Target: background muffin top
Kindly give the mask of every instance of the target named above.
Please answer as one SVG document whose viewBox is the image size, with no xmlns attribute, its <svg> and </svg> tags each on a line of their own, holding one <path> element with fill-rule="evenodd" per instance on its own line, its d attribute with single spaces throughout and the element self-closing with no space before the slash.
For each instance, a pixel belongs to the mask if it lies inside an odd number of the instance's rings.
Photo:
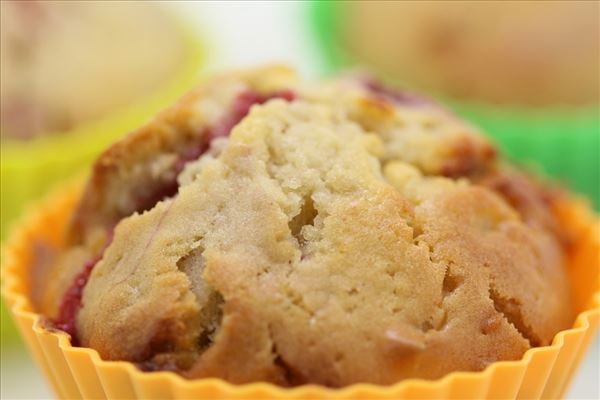
<svg viewBox="0 0 600 400">
<path fill-rule="evenodd" d="M 599 73 L 600 67 L 599 3 L 595 1 L 483 1 L 355 1 L 338 5 L 343 16 L 339 22 L 338 43 L 354 60 L 374 66 L 393 77 L 417 88 L 454 97 L 512 104 L 538 105 L 571 104 L 596 104 L 600 99 Z"/>
<path fill-rule="evenodd" d="M 68 130 L 79 124 L 105 115 L 149 94 L 172 75 L 183 60 L 184 50 L 181 35 L 172 19 L 155 5 L 149 4 L 141 5 L 133 2 L 67 1 L 1 1 L 1 43 L 0 128 L 3 138 L 25 139 L 42 134 Z"/>
<path fill-rule="evenodd" d="M 103 358 L 133 361 L 146 369 L 172 369 L 190 378 L 212 376 L 235 382 L 268 381 L 286 386 L 312 382 L 336 387 L 359 382 L 387 384 L 409 377 L 435 378 L 455 370 L 480 370 L 493 361 L 519 358 L 529 347 L 549 344 L 556 332 L 569 326 L 572 318 L 563 262 L 565 241 L 551 211 L 556 193 L 502 162 L 492 144 L 470 126 L 436 104 L 412 94 L 396 91 L 365 77 L 347 76 L 317 85 L 303 84 L 286 68 L 274 67 L 223 76 L 207 82 L 147 125 L 109 148 L 97 161 L 68 233 L 71 245 L 54 264 L 37 270 L 32 297 L 55 326 L 70 333 L 74 342 L 96 349 Z"/>
</svg>

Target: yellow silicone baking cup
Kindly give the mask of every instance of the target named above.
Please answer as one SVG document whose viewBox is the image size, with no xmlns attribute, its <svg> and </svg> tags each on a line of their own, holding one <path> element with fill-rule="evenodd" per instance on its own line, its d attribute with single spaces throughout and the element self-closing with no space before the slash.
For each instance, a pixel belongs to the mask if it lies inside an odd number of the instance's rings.
<svg viewBox="0 0 600 400">
<path fill-rule="evenodd" d="M 171 372 L 142 372 L 129 362 L 102 361 L 97 352 L 91 349 L 71 346 L 68 336 L 64 333 L 48 331 L 41 326 L 41 315 L 35 313 L 29 297 L 29 271 L 33 256 L 33 245 L 41 241 L 58 249 L 63 245 L 61 232 L 79 196 L 82 185 L 78 183 L 71 185 L 31 210 L 15 230 L 3 250 L 2 263 L 3 295 L 30 349 L 58 397 L 72 399 L 87 398 L 112 399 L 188 399 L 192 398 L 263 399 L 336 399 L 345 398 L 368 399 L 392 399 L 413 398 L 434 399 L 561 398 L 597 329 L 600 313 L 600 294 L 598 290 L 600 252 L 599 221 L 582 202 L 570 201 L 559 206 L 557 212 L 563 222 L 563 229 L 575 239 L 573 249 L 569 256 L 569 276 L 573 289 L 575 306 L 579 313 L 572 328 L 558 333 L 550 346 L 534 348 L 527 351 L 521 360 L 496 362 L 481 372 L 455 372 L 435 381 L 409 379 L 391 386 L 357 384 L 339 390 L 310 385 L 287 389 L 264 383 L 233 385 L 218 379 L 186 380 Z"/>
<path fill-rule="evenodd" d="M 0 190 L 0 238 L 4 240 L 9 225 L 22 211 L 27 202 L 43 194 L 57 182 L 82 170 L 94 160 L 99 153 L 123 134 L 140 126 L 158 111 L 171 103 L 196 83 L 204 60 L 204 44 L 196 33 L 185 21 L 173 14 L 169 16 L 173 21 L 183 44 L 184 55 L 180 64 L 171 76 L 160 83 L 152 93 L 98 119 L 81 124 L 68 131 L 51 133 L 28 141 L 2 140 L 0 163 L 0 177 L 2 184 Z"/>
</svg>

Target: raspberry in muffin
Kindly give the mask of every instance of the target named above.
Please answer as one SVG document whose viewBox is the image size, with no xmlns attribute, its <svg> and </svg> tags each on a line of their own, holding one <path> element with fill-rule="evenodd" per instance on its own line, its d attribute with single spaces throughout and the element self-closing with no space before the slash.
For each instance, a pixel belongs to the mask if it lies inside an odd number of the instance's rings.
<svg viewBox="0 0 600 400">
<path fill-rule="evenodd" d="M 219 377 L 234 383 L 265 381 L 287 386 L 311 383 L 337 387 L 359 382 L 389 384 L 410 377 L 436 378 L 455 370 L 480 370 L 494 361 L 517 359 L 530 347 L 548 345 L 556 333 L 573 322 L 564 267 L 565 244 L 552 211 L 554 192 L 502 160 L 492 144 L 474 128 L 433 102 L 351 75 L 318 84 L 304 84 L 288 68 L 271 67 L 216 77 L 106 151 L 96 163 L 69 230 L 68 245 L 34 290 L 41 292 L 37 307 L 78 345 L 96 349 L 103 359 L 131 361 L 148 370 L 173 370 L 188 378 Z"/>
</svg>

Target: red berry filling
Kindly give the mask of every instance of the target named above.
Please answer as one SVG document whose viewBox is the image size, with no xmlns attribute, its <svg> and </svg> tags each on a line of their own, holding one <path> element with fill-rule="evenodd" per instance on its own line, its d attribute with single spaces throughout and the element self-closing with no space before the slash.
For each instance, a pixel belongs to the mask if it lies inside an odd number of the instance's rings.
<svg viewBox="0 0 600 400">
<path fill-rule="evenodd" d="M 229 135 L 232 128 L 240 122 L 248 113 L 253 104 L 262 104 L 271 99 L 276 98 L 292 101 L 295 97 L 293 91 L 285 90 L 268 95 L 264 95 L 251 91 L 242 92 L 235 100 L 229 113 L 212 127 L 204 135 L 200 135 L 198 144 L 190 149 L 187 153 L 181 154 L 174 168 L 174 179 L 156 187 L 152 195 L 140 200 L 139 212 L 151 208 L 159 201 L 176 195 L 178 190 L 177 176 L 183 169 L 188 162 L 198 159 L 209 147 L 212 140 L 219 137 L 225 137 Z M 102 253 L 87 261 L 67 290 L 62 300 L 57 318 L 53 321 L 57 328 L 70 334 L 73 346 L 78 344 L 76 324 L 76 318 L 81 306 L 83 291 L 95 266 L 102 258 Z M 111 233 L 105 248 L 113 241 Z"/>
<path fill-rule="evenodd" d="M 243 92 L 238 96 L 233 104 L 229 114 L 211 128 L 208 136 L 210 140 L 220 137 L 225 137 L 229 135 L 233 127 L 239 123 L 249 112 L 251 107 L 256 104 L 262 104 L 272 99 L 277 98 L 283 99 L 287 101 L 294 101 L 295 95 L 291 90 L 284 90 L 273 93 L 269 95 L 263 95 L 249 90 L 244 92 Z"/>
<path fill-rule="evenodd" d="M 57 328 L 70 334 L 73 346 L 78 344 L 76 325 L 76 317 L 81 307 L 81 303 L 83 290 L 88 281 L 92 271 L 96 264 L 102 259 L 102 255 L 104 251 L 110 244 L 114 236 L 114 231 L 110 231 L 106 243 L 100 255 L 96 255 L 85 263 L 82 269 L 76 276 L 70 287 L 66 291 L 60 306 L 57 318 L 53 321 Z"/>
<path fill-rule="evenodd" d="M 281 90 L 268 95 L 259 94 L 253 91 L 248 90 L 239 94 L 228 113 L 219 121 L 212 126 L 208 128 L 206 133 L 199 136 L 197 143 L 189 148 L 188 151 L 181 154 L 175 164 L 173 172 L 174 179 L 165 182 L 154 190 L 152 195 L 140 200 L 140 206 L 138 211 L 143 211 L 151 208 L 159 201 L 172 197 L 177 194 L 179 185 L 176 178 L 188 162 L 196 160 L 207 151 L 213 139 L 229 136 L 231 131 L 249 112 L 251 107 L 256 104 L 262 104 L 272 99 L 277 98 L 283 99 L 287 101 L 293 101 L 296 95 L 290 90 Z"/>
<path fill-rule="evenodd" d="M 379 97 L 392 100 L 397 104 L 413 106 L 430 105 L 434 103 L 428 99 L 409 92 L 402 91 L 398 89 L 387 86 L 376 80 L 369 78 L 363 80 L 364 85 L 370 92 Z"/>
<path fill-rule="evenodd" d="M 57 328 L 66 332 L 71 335 L 73 345 L 77 345 L 77 334 L 75 320 L 77 314 L 81 306 L 81 302 L 83 289 L 87 283 L 93 268 L 100 260 L 101 256 L 96 256 L 85 264 L 82 271 L 76 276 L 74 281 L 65 294 L 61 303 L 58 316 L 54 322 Z"/>
</svg>

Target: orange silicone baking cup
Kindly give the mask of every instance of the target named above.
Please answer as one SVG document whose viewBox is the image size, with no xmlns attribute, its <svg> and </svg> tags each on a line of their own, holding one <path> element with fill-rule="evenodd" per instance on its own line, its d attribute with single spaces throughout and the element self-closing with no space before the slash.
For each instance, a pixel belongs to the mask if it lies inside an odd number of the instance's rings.
<svg viewBox="0 0 600 400">
<path fill-rule="evenodd" d="M 563 222 L 563 229 L 576 239 L 569 261 L 569 276 L 572 284 L 575 307 L 579 313 L 572 328 L 558 333 L 550 346 L 534 348 L 527 351 L 521 360 L 496 362 L 481 372 L 456 372 L 434 381 L 412 379 L 390 386 L 359 384 L 340 389 L 333 389 L 310 385 L 287 389 L 264 383 L 233 385 L 218 379 L 186 380 L 171 372 L 142 372 L 129 362 L 102 361 L 95 350 L 71 346 L 68 336 L 64 333 L 48 331 L 41 326 L 41 315 L 35 313 L 29 297 L 29 271 L 33 256 L 33 244 L 41 241 L 59 249 L 62 245 L 62 230 L 80 194 L 81 184 L 76 183 L 53 195 L 30 212 L 17 228 L 3 250 L 2 262 L 3 294 L 20 330 L 36 360 L 51 384 L 58 397 L 71 399 L 86 398 L 114 399 L 118 398 L 161 399 L 217 398 L 324 399 L 355 398 L 368 399 L 433 398 L 439 399 L 492 398 L 561 398 L 597 329 L 600 314 L 599 271 L 600 253 L 599 222 L 583 202 L 572 200 L 559 206 L 557 212 Z"/>
</svg>

